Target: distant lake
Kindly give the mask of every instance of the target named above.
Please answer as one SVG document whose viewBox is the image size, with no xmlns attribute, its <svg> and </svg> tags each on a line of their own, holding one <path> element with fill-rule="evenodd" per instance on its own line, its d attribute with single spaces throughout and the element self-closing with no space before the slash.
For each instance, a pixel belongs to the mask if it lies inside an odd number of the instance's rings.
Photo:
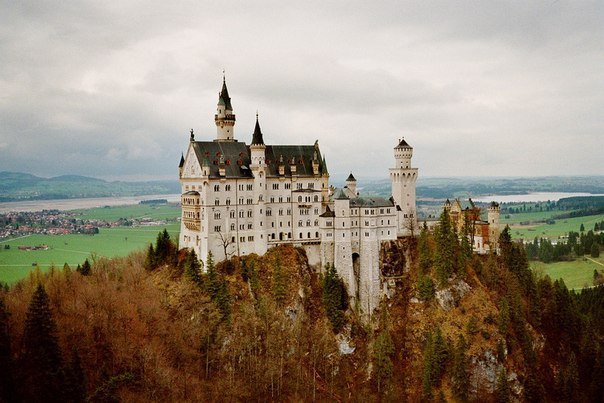
<svg viewBox="0 0 604 403">
<path fill-rule="evenodd" d="M 0 203 L 0 213 L 6 213 L 12 211 L 20 212 L 50 210 L 54 209 L 59 210 L 68 210 L 83 209 L 107 206 L 111 206 L 130 205 L 137 204 L 141 201 L 155 199 L 165 199 L 169 202 L 180 202 L 181 194 L 161 194 L 159 195 L 148 195 L 121 197 L 86 198 L 72 199 L 40 200 L 30 201 L 10 202 Z"/>
<path fill-rule="evenodd" d="M 473 199 L 473 201 L 486 203 L 494 201 L 502 203 L 538 202 L 551 201 L 557 201 L 563 198 L 585 196 L 604 196 L 604 194 L 576 193 L 566 192 L 537 192 L 533 193 L 514 195 L 495 195 L 481 196 Z"/>
</svg>

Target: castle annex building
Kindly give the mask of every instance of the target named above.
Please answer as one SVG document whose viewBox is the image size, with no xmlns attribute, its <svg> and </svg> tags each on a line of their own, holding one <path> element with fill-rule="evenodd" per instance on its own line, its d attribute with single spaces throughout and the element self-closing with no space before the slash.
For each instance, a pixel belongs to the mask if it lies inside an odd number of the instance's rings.
<svg viewBox="0 0 604 403">
<path fill-rule="evenodd" d="M 254 253 L 261 255 L 274 246 L 286 243 L 305 248 L 310 263 L 322 267 L 333 264 L 347 285 L 349 293 L 363 312 L 369 313 L 376 307 L 382 294 L 379 261 L 380 242 L 412 234 L 417 226 L 416 217 L 415 185 L 419 171 L 411 165 L 413 149 L 403 138 L 394 148 L 395 166 L 389 172 L 392 183 L 392 197 L 388 199 L 359 197 L 354 176 L 350 174 L 343 189 L 335 189 L 329 185 L 329 175 L 325 157 L 321 152 L 318 142 L 308 145 L 270 145 L 265 143 L 257 115 L 249 145 L 236 139 L 235 132 L 236 119 L 225 80 L 223 81 L 214 118 L 217 130 L 215 140 L 197 141 L 192 129 L 188 147 L 179 164 L 179 175 L 182 188 L 180 246 L 194 249 L 204 263 L 210 251 L 217 260 Z"/>
</svg>

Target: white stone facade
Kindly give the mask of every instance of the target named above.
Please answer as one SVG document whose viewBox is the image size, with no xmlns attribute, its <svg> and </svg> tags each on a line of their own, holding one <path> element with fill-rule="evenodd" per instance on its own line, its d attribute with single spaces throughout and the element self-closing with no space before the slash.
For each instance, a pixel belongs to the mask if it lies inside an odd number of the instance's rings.
<svg viewBox="0 0 604 403">
<path fill-rule="evenodd" d="M 237 255 L 263 254 L 271 247 L 286 243 L 302 247 L 306 250 L 310 264 L 323 268 L 328 264 L 333 264 L 347 285 L 352 302 L 361 312 L 370 313 L 377 307 L 382 294 L 382 284 L 379 256 L 381 242 L 412 234 L 416 226 L 415 187 L 417 168 L 411 168 L 412 149 L 403 139 L 395 148 L 396 167 L 390 170 L 393 193 L 392 199 L 358 197 L 355 178 L 350 175 L 344 188 L 336 191 L 329 186 L 329 175 L 317 141 L 314 145 L 266 145 L 257 119 L 250 146 L 236 140 L 234 134 L 235 117 L 224 81 L 215 116 L 217 131 L 216 139 L 208 141 L 196 141 L 192 130 L 188 148 L 179 165 L 179 175 L 182 188 L 182 212 L 179 246 L 194 249 L 204 264 L 210 251 L 217 261 Z"/>
</svg>

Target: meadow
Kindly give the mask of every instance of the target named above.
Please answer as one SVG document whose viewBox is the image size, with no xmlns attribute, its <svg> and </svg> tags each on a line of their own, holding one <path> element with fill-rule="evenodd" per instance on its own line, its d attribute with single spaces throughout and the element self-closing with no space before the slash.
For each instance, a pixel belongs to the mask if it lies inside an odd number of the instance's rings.
<svg viewBox="0 0 604 403">
<path fill-rule="evenodd" d="M 78 218 L 88 220 L 96 219 L 110 221 L 115 221 L 121 218 L 128 219 L 139 219 L 160 220 L 167 221 L 166 225 L 129 226 L 110 228 L 100 228 L 99 234 L 93 235 L 76 234 L 64 235 L 33 235 L 0 241 L 0 282 L 13 283 L 27 276 L 30 271 L 37 266 L 42 270 L 47 270 L 52 265 L 62 268 L 66 262 L 73 269 L 87 258 L 92 260 L 98 257 L 109 257 L 124 256 L 136 250 L 144 250 L 150 243 L 154 242 L 159 232 L 166 228 L 173 239 L 178 239 L 180 225 L 176 219 L 180 214 L 180 207 L 176 205 L 132 205 L 128 206 L 105 207 L 80 210 L 74 210 L 81 214 Z M 20 245 L 29 246 L 48 245 L 48 250 L 18 250 Z M 5 245 L 9 245 L 10 249 L 5 249 Z"/>
<path fill-rule="evenodd" d="M 564 235 L 567 235 L 569 231 L 579 232 L 581 224 L 585 226 L 585 231 L 593 230 L 595 223 L 604 220 L 604 214 L 560 219 L 555 219 L 555 224 L 547 224 L 543 223 L 539 224 L 521 225 L 521 222 L 540 220 L 545 220 L 561 212 L 543 212 L 512 214 L 508 219 L 502 216 L 501 221 L 502 225 L 509 225 L 511 230 L 512 237 L 515 239 L 522 239 L 532 241 L 535 237 L 548 238 L 553 241 Z"/>
<path fill-rule="evenodd" d="M 553 280 L 562 278 L 569 289 L 580 289 L 585 287 L 589 287 L 593 285 L 593 274 L 595 269 L 600 272 L 604 272 L 604 256 L 597 258 L 591 258 L 588 256 L 579 258 L 573 261 L 565 262 L 558 262 L 546 264 L 542 262 L 530 262 L 531 268 L 539 274 L 546 274 Z"/>
</svg>

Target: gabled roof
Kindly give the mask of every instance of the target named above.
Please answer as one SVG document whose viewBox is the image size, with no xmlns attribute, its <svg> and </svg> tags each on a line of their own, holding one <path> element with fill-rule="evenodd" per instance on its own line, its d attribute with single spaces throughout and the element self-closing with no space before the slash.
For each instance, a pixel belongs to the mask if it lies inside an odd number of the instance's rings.
<svg viewBox="0 0 604 403">
<path fill-rule="evenodd" d="M 313 145 L 267 145 L 265 151 L 265 162 L 267 166 L 267 176 L 279 176 L 279 166 L 282 165 L 285 167 L 285 176 L 291 176 L 291 162 L 293 161 L 296 166 L 296 175 L 301 176 L 314 176 L 312 165 L 315 150 L 317 153 L 317 159 L 321 161 L 321 155 L 319 149 Z M 322 172 L 321 167 L 319 167 L 321 173 Z"/>
<path fill-rule="evenodd" d="M 356 182 L 356 180 L 352 173 L 352 171 L 346 180 L 348 183 L 348 181 L 352 181 Z"/>
<path fill-rule="evenodd" d="M 326 206 L 326 211 L 319 216 L 322 217 L 335 217 L 335 213 L 328 207 L 330 206 Z"/>
<path fill-rule="evenodd" d="M 339 191 L 338 195 L 334 198 L 337 200 L 341 200 L 350 199 L 346 195 L 343 189 L 341 188 Z"/>
</svg>

